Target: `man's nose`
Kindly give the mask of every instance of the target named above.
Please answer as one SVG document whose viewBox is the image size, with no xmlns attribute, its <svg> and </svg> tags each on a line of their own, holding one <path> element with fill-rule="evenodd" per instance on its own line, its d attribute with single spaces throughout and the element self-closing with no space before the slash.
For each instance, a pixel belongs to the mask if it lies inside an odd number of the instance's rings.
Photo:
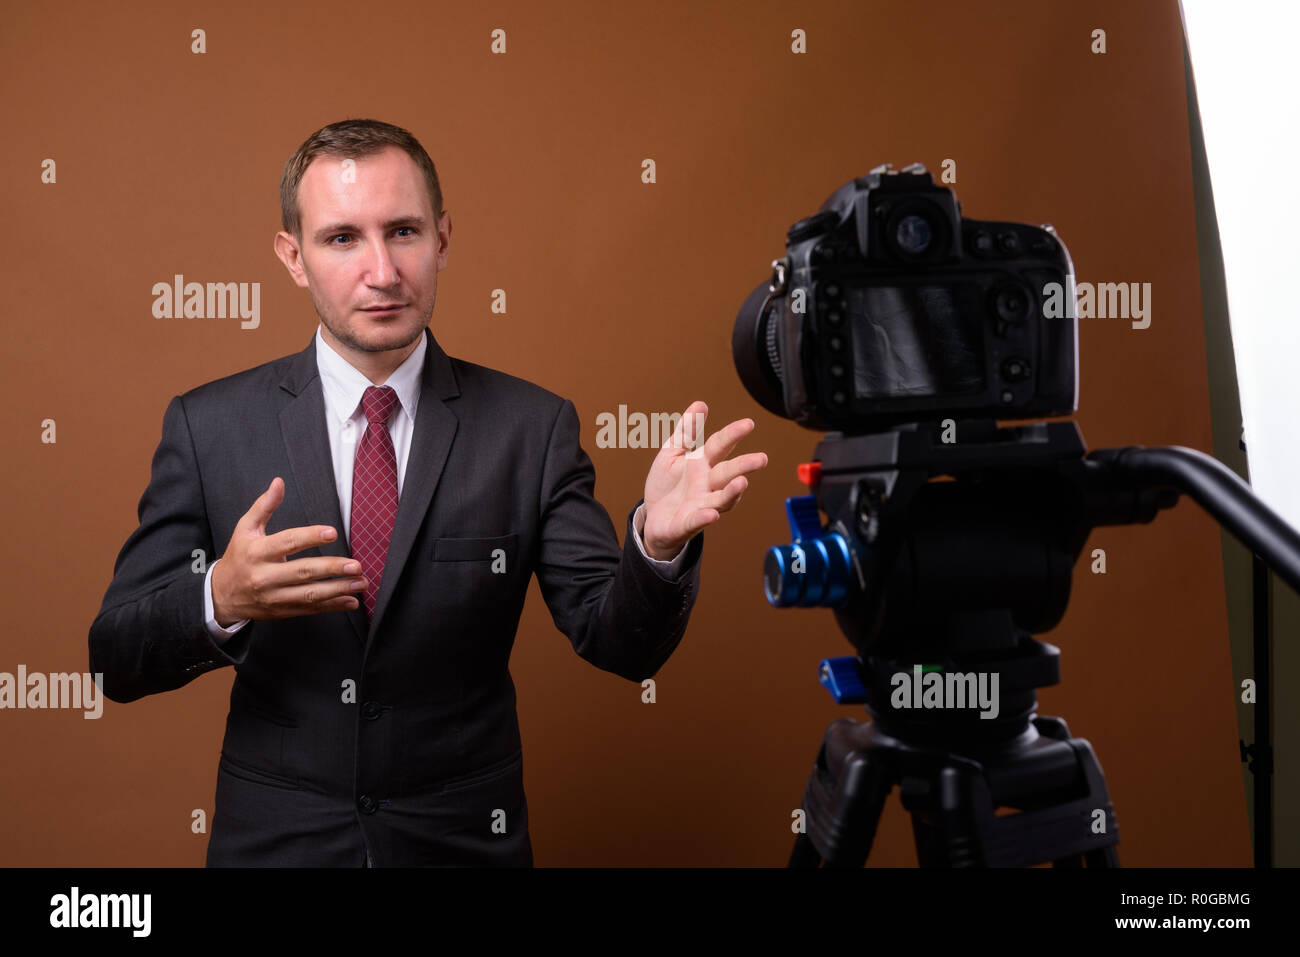
<svg viewBox="0 0 1300 957">
<path fill-rule="evenodd" d="M 384 242 L 380 240 L 371 244 L 368 264 L 369 281 L 373 286 L 386 287 L 394 285 L 397 279 L 396 269 Z"/>
</svg>

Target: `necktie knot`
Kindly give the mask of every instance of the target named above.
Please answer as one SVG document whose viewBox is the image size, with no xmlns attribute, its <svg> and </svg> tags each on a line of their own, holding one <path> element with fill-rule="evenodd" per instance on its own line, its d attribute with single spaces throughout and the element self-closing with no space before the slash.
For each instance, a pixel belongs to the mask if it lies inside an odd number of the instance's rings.
<svg viewBox="0 0 1300 957">
<path fill-rule="evenodd" d="M 377 387 L 373 386 L 365 389 L 362 398 L 362 406 L 368 425 L 374 425 L 387 426 L 388 420 L 398 405 L 398 396 L 394 389 L 388 386 Z"/>
</svg>

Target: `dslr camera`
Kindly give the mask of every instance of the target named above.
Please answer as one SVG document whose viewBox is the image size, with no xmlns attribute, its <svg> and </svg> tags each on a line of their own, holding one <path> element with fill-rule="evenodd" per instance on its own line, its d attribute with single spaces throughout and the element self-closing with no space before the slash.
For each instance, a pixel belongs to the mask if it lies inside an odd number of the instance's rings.
<svg viewBox="0 0 1300 957">
<path fill-rule="evenodd" d="M 1052 227 L 963 218 L 956 196 L 916 163 L 896 172 L 888 163 L 839 187 L 814 214 L 788 228 L 785 258 L 773 261 L 773 278 L 754 289 L 741 308 L 733 333 L 733 359 L 747 391 L 767 410 L 812 429 L 850 434 L 880 432 L 896 425 L 942 418 L 1031 418 L 1072 414 L 1077 409 L 1077 319 L 1072 308 L 1062 318 L 1044 318 L 1043 291 L 1053 282 L 1074 302 L 1074 271 L 1068 252 Z"/>
</svg>

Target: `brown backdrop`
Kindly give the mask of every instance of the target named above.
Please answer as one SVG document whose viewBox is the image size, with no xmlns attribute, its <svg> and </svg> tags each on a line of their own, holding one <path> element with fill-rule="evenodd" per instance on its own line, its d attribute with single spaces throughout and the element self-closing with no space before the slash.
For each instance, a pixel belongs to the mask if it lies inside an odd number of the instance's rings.
<svg viewBox="0 0 1300 957">
<path fill-rule="evenodd" d="M 368 115 L 410 128 L 436 160 L 455 228 L 431 328 L 448 353 L 501 369 L 573 398 L 615 527 L 640 494 L 653 451 L 596 448 L 596 415 L 607 410 L 679 411 L 697 397 L 711 404 L 710 428 L 750 415 L 759 427 L 738 451 L 765 450 L 771 458 L 737 508 L 707 533 L 701 595 L 682 645 L 658 676 L 658 703 L 642 704 L 640 687 L 586 665 L 555 629 L 534 582 L 513 657 L 538 864 L 782 865 L 791 846 L 790 820 L 826 724 L 843 713 L 816 683 L 817 660 L 849 650 L 826 610 L 773 610 L 761 596 L 763 551 L 789 538 L 782 505 L 819 436 L 763 412 L 737 382 L 729 351 L 736 308 L 783 248 L 784 230 L 845 181 L 880 163 L 957 161 L 957 192 L 967 216 L 1054 224 L 1070 246 L 1080 281 L 1152 282 L 1152 326 L 1139 332 L 1123 320 L 1081 320 L 1081 428 L 1089 445 L 1211 445 L 1178 10 L 1174 3 L 893 3 L 675 3 L 615 11 L 596 3 L 541 10 L 530 4 L 386 4 L 381 16 L 341 1 L 293 7 L 60 4 L 13 7 L 0 40 L 8 117 L 2 179 L 13 226 L 0 236 L 8 354 L 3 416 L 11 466 L 0 480 L 9 543 L 0 556 L 7 612 L 0 671 L 85 671 L 88 632 L 147 480 L 167 399 L 199 384 L 306 347 L 318 320 L 271 252 L 281 165 L 308 133 L 335 119 Z M 1241 865 L 1250 862 L 1217 526 L 1187 504 L 1143 527 L 1098 530 L 1087 546 L 1106 548 L 1109 574 L 1093 575 L 1081 561 L 1069 615 L 1046 639 L 1062 647 L 1064 683 L 1040 699 L 1097 749 L 1116 805 L 1125 865 Z M 73 711 L 0 711 L 0 863 L 11 865 L 201 865 L 207 836 L 191 833 L 191 811 L 210 808 L 232 671 L 219 670 L 175 692 L 105 709 L 98 722 Z M 242 331 L 237 320 L 154 319 L 151 286 L 178 273 L 196 281 L 262 282 L 261 328 Z M 915 861 L 907 819 L 892 797 L 871 863 L 905 865 Z M 508 316 L 489 311 L 494 288 L 508 291 Z M 57 444 L 39 441 L 43 419 L 57 420 Z M 1107 30 L 1107 53 L 1089 52 L 1094 28 Z M 791 53 L 791 30 L 806 30 L 808 53 Z M 506 30 L 507 54 L 489 52 L 494 28 Z M 57 160 L 57 183 L 39 181 L 43 159 Z M 657 161 L 657 184 L 640 182 L 645 157 Z M 207 53 L 191 53 L 192 29 L 206 30 Z"/>
</svg>

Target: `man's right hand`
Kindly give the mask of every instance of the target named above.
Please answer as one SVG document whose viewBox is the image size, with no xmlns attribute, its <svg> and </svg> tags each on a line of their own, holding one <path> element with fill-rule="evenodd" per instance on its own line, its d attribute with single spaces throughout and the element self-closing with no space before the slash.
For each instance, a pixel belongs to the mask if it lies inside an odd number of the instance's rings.
<svg viewBox="0 0 1300 957">
<path fill-rule="evenodd" d="M 214 614 L 218 624 L 225 628 L 242 619 L 260 620 L 277 619 L 357 608 L 367 585 L 356 559 L 341 557 L 314 557 L 288 561 L 286 556 L 336 539 L 337 531 L 330 526 L 306 526 L 288 529 L 267 536 L 265 526 L 284 498 L 284 482 L 278 475 L 238 522 L 222 559 L 212 568 L 211 585 Z"/>
</svg>

